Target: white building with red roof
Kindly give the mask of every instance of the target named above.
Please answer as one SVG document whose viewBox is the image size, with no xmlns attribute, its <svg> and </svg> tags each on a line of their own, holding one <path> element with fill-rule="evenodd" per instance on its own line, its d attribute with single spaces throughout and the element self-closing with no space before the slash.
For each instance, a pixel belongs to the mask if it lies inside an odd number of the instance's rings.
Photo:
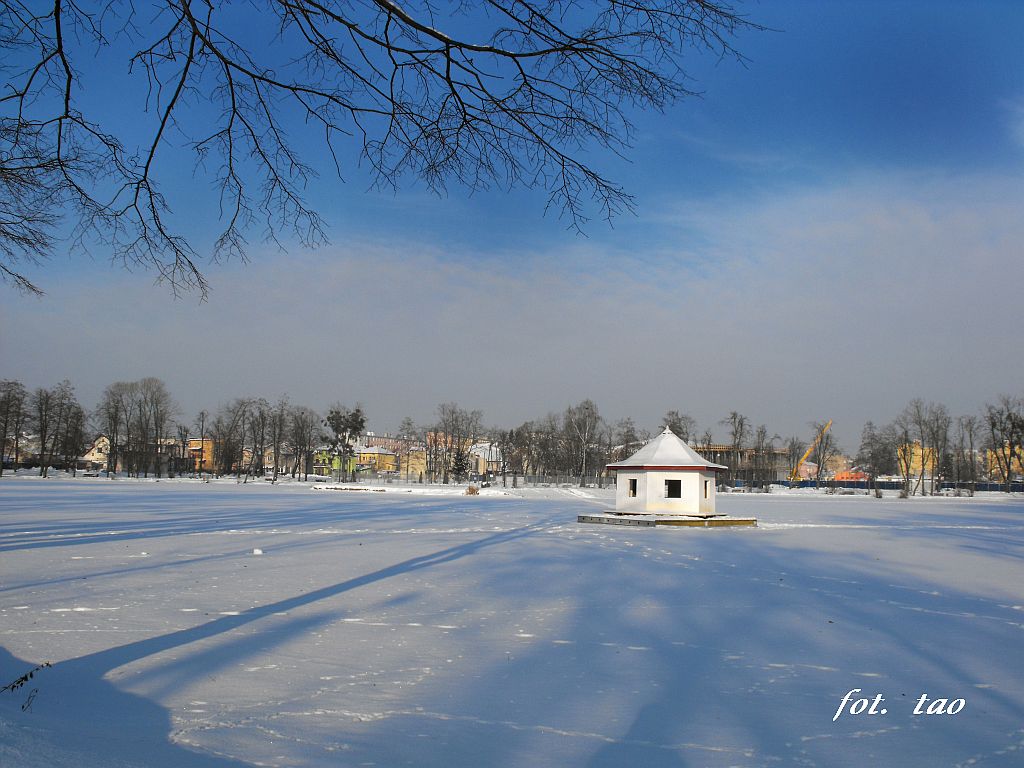
<svg viewBox="0 0 1024 768">
<path fill-rule="evenodd" d="M 706 517 L 715 516 L 715 496 L 718 472 L 725 471 L 727 467 L 707 461 L 666 427 L 664 431 L 627 459 L 607 465 L 607 469 L 617 472 L 616 512 L 634 514 L 680 515 Z"/>
</svg>

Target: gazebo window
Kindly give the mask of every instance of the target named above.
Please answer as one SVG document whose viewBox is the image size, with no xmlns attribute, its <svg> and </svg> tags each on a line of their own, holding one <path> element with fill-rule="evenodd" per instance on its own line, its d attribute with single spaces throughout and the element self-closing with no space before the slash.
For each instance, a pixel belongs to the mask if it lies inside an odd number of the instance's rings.
<svg viewBox="0 0 1024 768">
<path fill-rule="evenodd" d="M 670 480 L 665 480 L 665 498 L 681 498 L 681 480 Z"/>
<path fill-rule="evenodd" d="M 638 482 L 636 478 L 630 478 L 628 486 L 628 497 L 633 498 L 637 497 L 637 482 Z"/>
<path fill-rule="evenodd" d="M 710 488 L 711 480 L 704 480 L 704 498 L 707 499 L 710 497 Z"/>
</svg>

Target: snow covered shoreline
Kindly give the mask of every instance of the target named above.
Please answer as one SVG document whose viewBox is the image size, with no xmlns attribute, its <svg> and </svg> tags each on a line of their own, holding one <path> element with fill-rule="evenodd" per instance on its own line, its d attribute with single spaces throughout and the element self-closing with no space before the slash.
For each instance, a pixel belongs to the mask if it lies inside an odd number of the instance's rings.
<svg viewBox="0 0 1024 768">
<path fill-rule="evenodd" d="M 44 661 L 55 662 L 18 693 L 0 693 L 0 765 L 110 766 L 381 765 L 456 766 L 903 765 L 1014 765 L 1024 742 L 1024 678 L 1018 658 L 1024 623 L 1024 501 L 1002 495 L 896 500 L 806 494 L 724 495 L 718 503 L 727 514 L 758 516 L 761 528 L 738 530 L 611 529 L 576 525 L 575 515 L 613 504 L 611 490 L 561 488 L 485 489 L 480 497 L 410 493 L 415 486 L 384 485 L 385 492 L 309 492 L 310 485 L 189 481 L 27 481 L 0 479 L 0 685 Z M 967 702 L 955 716 L 911 714 L 922 693 Z M 887 714 L 835 714 L 844 696 L 885 697 Z M 34 688 L 30 711 L 19 709 Z"/>
</svg>

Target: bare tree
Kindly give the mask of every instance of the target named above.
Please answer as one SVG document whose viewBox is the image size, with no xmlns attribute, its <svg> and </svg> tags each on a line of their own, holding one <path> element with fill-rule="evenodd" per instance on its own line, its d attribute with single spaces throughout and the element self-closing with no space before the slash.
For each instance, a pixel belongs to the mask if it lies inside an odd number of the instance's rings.
<svg viewBox="0 0 1024 768">
<path fill-rule="evenodd" d="M 949 465 L 949 432 L 952 420 L 945 406 L 937 403 L 929 403 L 926 412 L 925 431 L 930 451 L 932 469 L 930 481 L 930 491 L 933 495 L 938 492 L 945 470 Z"/>
<path fill-rule="evenodd" d="M 111 451 L 108 461 L 108 473 L 120 469 L 131 475 L 138 475 L 143 464 L 146 454 L 145 446 L 148 436 L 147 424 L 141 413 L 141 407 L 138 382 L 116 382 L 108 387 L 104 394 L 104 400 L 101 406 L 109 417 L 116 419 L 116 423 L 108 425 L 117 437 L 116 448 L 112 438 Z M 106 398 L 110 398 L 112 402 L 108 403 Z"/>
<path fill-rule="evenodd" d="M 142 469 L 144 474 L 151 469 L 158 478 L 165 468 L 169 466 L 170 456 L 167 451 L 170 441 L 170 430 L 173 417 L 177 414 L 178 408 L 162 380 L 151 376 L 138 381 L 138 406 L 136 410 L 137 419 L 140 426 L 139 432 L 144 435 L 140 447 L 140 454 L 144 456 Z"/>
<path fill-rule="evenodd" d="M 706 428 L 700 438 L 700 444 L 706 452 L 709 450 L 714 441 L 713 431 L 709 428 Z"/>
<path fill-rule="evenodd" d="M 239 476 L 243 466 L 245 432 L 250 402 L 244 398 L 238 398 L 221 407 L 214 416 L 209 428 L 209 435 L 212 443 L 214 472 L 218 475 L 225 475 L 233 471 Z"/>
<path fill-rule="evenodd" d="M 877 483 L 878 476 L 884 474 L 893 474 L 896 469 L 896 456 L 897 440 L 895 428 L 891 425 L 879 429 L 869 420 L 863 428 L 860 446 L 857 456 L 857 463 L 868 476 L 877 498 L 882 498 Z"/>
<path fill-rule="evenodd" d="M 514 469 L 517 468 L 524 475 L 524 486 L 527 482 L 528 476 L 533 473 L 536 485 L 540 462 L 538 432 L 533 422 L 527 420 L 515 430 L 515 462 Z M 515 487 L 516 480 L 514 471 L 513 478 L 513 484 Z"/>
<path fill-rule="evenodd" d="M 819 438 L 812 451 L 810 459 L 816 464 L 815 479 L 816 486 L 820 486 L 820 482 L 827 468 L 828 462 L 840 452 L 831 430 L 826 428 L 826 422 L 817 422 L 812 422 L 812 427 L 815 433 Z"/>
<path fill-rule="evenodd" d="M 58 435 L 56 452 L 65 468 L 70 470 L 73 476 L 77 476 L 77 470 L 78 460 L 87 447 L 86 426 L 86 413 L 76 399 L 72 399 L 67 405 L 62 419 Z"/>
<path fill-rule="evenodd" d="M 206 456 L 206 447 L 209 424 L 209 413 L 204 409 L 197 414 L 195 424 L 199 434 L 200 446 L 196 463 L 201 478 L 206 465 L 207 461 L 212 460 L 212 456 Z"/>
<path fill-rule="evenodd" d="M 286 394 L 278 400 L 274 407 L 269 427 L 272 450 L 273 472 L 272 478 L 276 483 L 282 464 L 282 449 L 287 439 L 289 419 L 289 404 Z"/>
<path fill-rule="evenodd" d="M 533 422 L 532 435 L 535 459 L 535 476 L 556 474 L 572 471 L 566 468 L 571 467 L 571 458 L 566 443 L 560 417 L 552 412 L 545 417 Z"/>
<path fill-rule="evenodd" d="M 176 435 L 178 443 L 179 461 L 175 469 L 176 473 L 180 474 L 184 472 L 189 456 L 189 426 L 185 424 L 179 423 L 176 426 Z M 194 465 L 193 468 L 193 477 L 194 475 Z"/>
<path fill-rule="evenodd" d="M 10 119 L 0 111 L 0 278 L 26 293 L 42 295 L 41 289 L 19 270 L 19 263 L 37 265 L 53 251 L 55 227 L 58 219 L 57 210 L 64 198 L 59 163 L 41 139 L 41 128 Z M 73 167 L 76 162 L 69 156 L 67 165 Z M 6 37 L 0 30 L 0 45 Z"/>
<path fill-rule="evenodd" d="M 246 477 L 246 481 L 251 477 L 263 476 L 265 471 L 265 457 L 267 450 L 267 440 L 271 437 L 273 416 L 273 410 L 268 401 L 262 397 L 250 401 L 248 425 L 248 436 L 245 442 L 249 455 Z"/>
<path fill-rule="evenodd" d="M 55 458 L 60 458 L 62 467 L 67 469 L 67 455 L 63 449 L 72 441 L 68 432 L 68 425 L 77 420 L 81 408 L 77 401 L 72 384 L 66 378 L 52 390 L 52 406 L 53 418 L 50 427 L 50 439 L 48 449 L 44 440 L 40 442 L 46 458 L 43 464 L 45 468 L 52 464 Z M 77 452 L 74 458 L 77 459 Z"/>
<path fill-rule="evenodd" d="M 755 431 L 752 448 L 752 478 L 756 487 L 767 488 L 769 483 L 774 479 L 775 461 L 774 451 L 776 442 L 780 439 L 778 435 L 770 435 L 766 425 L 759 425 Z"/>
<path fill-rule="evenodd" d="M 159 478 L 165 469 L 169 469 L 176 449 L 176 437 L 172 432 L 173 419 L 180 410 L 161 379 L 148 377 L 134 382 L 116 382 L 106 388 L 94 412 L 94 419 L 110 443 L 107 466 L 108 475 L 121 469 L 132 475 L 146 475 L 153 471 Z"/>
<path fill-rule="evenodd" d="M 402 420 L 398 429 L 398 437 L 400 438 L 399 449 L 399 456 L 400 466 L 405 476 L 406 483 L 410 481 L 410 461 L 413 450 L 419 435 L 419 430 L 412 417 L 406 416 Z"/>
<path fill-rule="evenodd" d="M 33 391 L 30 401 L 31 413 L 31 423 L 36 433 L 39 444 L 39 454 L 40 464 L 39 475 L 45 477 L 48 473 L 48 461 L 46 453 L 46 449 L 52 436 L 52 432 L 54 417 L 54 404 L 55 398 L 52 390 L 41 387 Z"/>
<path fill-rule="evenodd" d="M 1001 395 L 995 404 L 986 404 L 985 409 L 985 420 L 988 431 L 987 440 L 989 449 L 996 465 L 996 470 L 1007 492 L 1011 492 L 1015 467 L 1024 466 L 1024 399 Z"/>
<path fill-rule="evenodd" d="M 915 398 L 907 405 L 907 415 L 915 430 L 916 442 L 920 450 L 920 460 L 918 477 L 914 488 L 920 491 L 921 495 L 926 495 L 925 478 L 934 474 L 934 456 L 929 439 L 929 405 L 919 398 Z"/>
<path fill-rule="evenodd" d="M 588 466 L 588 460 L 601 423 L 601 418 L 596 404 L 588 398 L 575 406 L 567 408 L 564 417 L 564 428 L 566 435 L 566 442 L 573 458 L 573 468 L 578 474 L 580 488 L 585 486 Z"/>
<path fill-rule="evenodd" d="M 916 470 L 917 475 L 912 492 L 908 486 L 910 495 L 919 491 L 923 495 L 936 492 L 936 485 L 940 478 L 944 458 L 948 449 L 948 438 L 951 419 L 945 406 L 916 398 L 911 400 L 897 419 L 897 429 L 905 433 L 906 441 L 901 448 L 907 454 L 902 461 L 913 466 L 905 468 L 908 479 L 912 470 Z"/>
<path fill-rule="evenodd" d="M 122 411 L 122 399 L 120 391 L 126 385 L 122 382 L 117 382 L 106 387 L 93 414 L 94 421 L 108 440 L 108 448 L 106 472 L 108 477 L 118 471 L 118 466 L 121 456 L 122 426 L 125 420 Z"/>
<path fill-rule="evenodd" d="M 615 446 L 616 425 L 610 423 L 602 418 L 599 422 L 594 447 L 594 470 L 598 488 L 603 488 L 605 479 L 608 474 L 605 466 L 610 462 Z"/>
<path fill-rule="evenodd" d="M 785 442 L 785 449 L 787 458 L 788 468 L 791 473 L 798 468 L 798 464 L 807 448 L 807 444 L 798 437 L 794 436 L 789 436 Z"/>
<path fill-rule="evenodd" d="M 425 454 L 425 465 L 428 483 L 436 483 L 441 474 L 441 469 L 444 453 L 442 449 L 442 440 L 435 425 L 421 425 L 418 429 L 418 437 L 424 446 Z"/>
<path fill-rule="evenodd" d="M 39 475 L 46 478 L 49 474 L 49 469 L 56 459 L 60 458 L 62 466 L 67 467 L 67 454 L 65 449 L 72 445 L 84 431 L 84 414 L 75 396 L 73 387 L 67 379 L 50 389 L 41 387 L 36 389 L 29 399 L 29 422 L 37 435 L 40 467 Z"/>
<path fill-rule="evenodd" d="M 734 481 L 740 471 L 741 455 L 749 430 L 749 423 L 746 417 L 735 410 L 719 423 L 729 428 L 730 442 L 733 453 L 733 458 L 729 471 L 730 479 Z"/>
<path fill-rule="evenodd" d="M 633 420 L 628 417 L 617 422 L 614 428 L 614 446 L 609 457 L 612 461 L 621 461 L 636 452 L 642 445 L 644 441 L 640 435 Z M 672 428 L 672 423 L 667 423 L 667 427 Z"/>
<path fill-rule="evenodd" d="M 18 226 L 7 232 L 2 274 L 30 291 L 37 287 L 13 269 L 16 257 L 39 258 L 50 248 L 53 222 L 64 205 L 74 206 L 77 242 L 104 241 L 115 259 L 156 269 L 173 286 L 205 287 L 194 247 L 178 232 L 157 176 L 182 142 L 194 152 L 197 169 L 219 191 L 221 230 L 212 250 L 216 257 L 245 255 L 246 233 L 256 226 L 272 237 L 288 231 L 304 244 L 324 241 L 324 221 L 304 200 L 304 188 L 327 155 L 340 176 L 348 143 L 380 187 L 392 188 L 412 177 L 439 191 L 453 181 L 472 189 L 519 185 L 547 190 L 549 206 L 578 228 L 595 208 L 607 217 L 634 206 L 630 195 L 587 162 L 589 146 L 624 153 L 632 139 L 631 111 L 637 107 L 659 109 L 691 93 L 685 66 L 694 47 L 738 57 L 730 41 L 739 27 L 754 27 L 727 4 L 701 0 L 642 0 L 630 3 L 577 4 L 574 0 L 550 0 L 537 4 L 500 0 L 479 4 L 428 1 L 252 0 L 244 14 L 227 4 L 130 0 L 74 3 L 56 0 L 43 8 L 20 2 L 0 2 L 0 30 L 5 64 L 0 103 L 0 164 L 7 189 L 27 188 L 36 199 L 32 206 L 12 209 Z M 116 117 L 85 94 L 109 73 L 94 65 L 97 50 L 129 63 L 128 73 L 148 85 L 148 98 L 131 133 L 115 128 Z M 300 150 L 310 138 L 322 140 L 322 150 L 306 157 Z M 137 144 L 128 138 L 141 129 L 144 137 Z"/>
<path fill-rule="evenodd" d="M 502 482 L 502 487 L 507 487 L 508 473 L 513 465 L 512 456 L 515 450 L 515 430 L 506 430 L 494 426 L 489 432 L 489 442 L 496 449 Z M 515 474 L 512 481 L 515 488 Z"/>
<path fill-rule="evenodd" d="M 478 410 L 465 410 L 453 402 L 438 405 L 438 422 L 432 433 L 428 438 L 434 444 L 437 462 L 435 472 L 440 474 L 446 485 L 453 475 L 458 481 L 469 468 L 469 449 L 477 440 L 482 431 L 483 413 Z"/>
<path fill-rule="evenodd" d="M 314 452 L 323 436 L 320 427 L 321 419 L 312 409 L 301 406 L 294 406 L 290 409 L 289 418 L 288 441 L 295 456 L 291 474 L 293 478 L 299 473 L 303 474 L 303 479 L 308 481 L 308 475 Z"/>
<path fill-rule="evenodd" d="M 968 495 L 974 495 L 978 474 L 977 443 L 981 428 L 981 423 L 977 416 L 961 416 L 956 421 L 956 426 L 954 454 L 954 467 L 956 492 L 959 496 L 961 484 L 966 483 L 968 487 Z"/>
<path fill-rule="evenodd" d="M 27 416 L 28 392 L 21 382 L 13 380 L 2 380 L 0 384 L 0 430 L 0 476 L 2 476 L 4 463 L 10 457 L 13 467 L 17 469 L 21 433 L 24 428 Z"/>
<path fill-rule="evenodd" d="M 675 435 L 685 442 L 689 444 L 691 440 L 697 437 L 696 433 L 697 425 L 695 419 L 687 414 L 683 414 L 676 410 L 669 410 L 664 417 L 664 425 L 668 427 Z"/>
<path fill-rule="evenodd" d="M 896 418 L 892 425 L 897 447 L 897 467 L 903 481 L 903 488 L 900 496 L 904 498 L 916 494 L 916 489 L 912 486 L 914 471 L 914 447 L 912 435 L 913 431 L 913 423 L 911 415 L 905 408 Z"/>
</svg>

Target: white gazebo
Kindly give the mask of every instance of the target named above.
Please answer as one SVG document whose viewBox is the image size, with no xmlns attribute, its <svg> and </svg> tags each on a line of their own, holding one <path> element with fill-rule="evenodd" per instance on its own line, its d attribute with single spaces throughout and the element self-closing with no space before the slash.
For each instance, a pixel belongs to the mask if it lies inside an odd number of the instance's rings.
<svg viewBox="0 0 1024 768">
<path fill-rule="evenodd" d="M 607 469 L 617 472 L 616 513 L 636 514 L 678 515 L 702 517 L 715 517 L 716 474 L 728 468 L 704 459 L 666 427 L 664 431 L 627 459 L 607 465 Z"/>
</svg>

